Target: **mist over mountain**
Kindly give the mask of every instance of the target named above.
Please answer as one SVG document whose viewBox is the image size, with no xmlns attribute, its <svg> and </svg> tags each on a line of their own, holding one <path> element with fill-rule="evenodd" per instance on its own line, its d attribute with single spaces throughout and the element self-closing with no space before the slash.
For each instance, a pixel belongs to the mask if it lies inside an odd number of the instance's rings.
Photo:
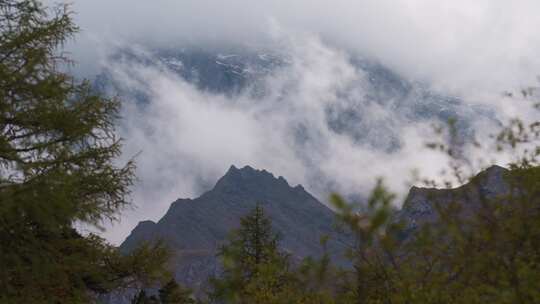
<svg viewBox="0 0 540 304">
<path fill-rule="evenodd" d="M 166 207 L 166 203 L 181 195 L 198 196 L 232 163 L 248 164 L 285 174 L 295 183 L 302 184 L 324 202 L 330 193 L 336 191 L 350 197 L 361 197 L 368 192 L 376 176 L 388 176 L 390 185 L 399 192 L 406 192 L 403 182 L 407 174 L 420 163 L 427 174 L 435 172 L 442 166 L 439 156 L 423 156 L 421 163 L 418 152 L 425 144 L 425 138 L 433 136 L 433 125 L 445 125 L 450 119 L 455 120 L 460 140 L 467 142 L 499 122 L 492 107 L 474 104 L 436 90 L 426 83 L 405 78 L 374 60 L 345 52 L 314 37 L 283 42 L 281 49 L 237 48 L 206 49 L 193 47 L 151 50 L 141 47 L 119 49 L 110 55 L 104 68 L 94 82 L 96 89 L 121 97 L 125 102 L 120 132 L 126 140 L 125 157 L 138 156 L 140 182 L 135 191 L 136 201 L 142 206 L 136 218 L 141 221 L 143 212 L 154 220 Z M 160 207 L 145 208 L 148 201 L 159 202 Z M 129 219 L 128 227 L 135 224 L 135 219 Z M 403 175 L 394 175 L 397 170 Z"/>
<path fill-rule="evenodd" d="M 272 0 L 251 1 L 245 0 L 230 0 L 226 4 L 212 0 L 156 0 L 148 3 L 125 0 L 66 1 L 46 0 L 45 3 L 70 2 L 78 13 L 74 16 L 82 30 L 75 44 L 71 49 L 85 69 L 96 70 L 101 52 L 110 45 L 124 45 L 142 44 L 152 48 L 180 48 L 186 45 L 193 45 L 207 49 L 223 46 L 245 46 L 260 45 L 282 47 L 275 43 L 275 36 L 285 31 L 302 35 L 318 35 L 338 48 L 367 55 L 411 78 L 433 81 L 437 86 L 465 93 L 478 93 L 485 96 L 486 90 L 498 95 L 500 88 L 511 89 L 534 82 L 540 63 L 536 55 L 540 47 L 540 40 L 532 31 L 540 25 L 535 14 L 540 8 L 540 4 L 534 0 L 519 0 L 515 2 L 484 0 L 474 1 L 458 0 L 441 4 L 428 0 L 338 0 L 334 2 L 319 0 L 294 0 L 285 2 Z"/>
<path fill-rule="evenodd" d="M 517 116 L 534 119 L 527 104 L 509 101 L 501 93 L 507 90 L 519 92 L 522 87 L 536 84 L 540 61 L 536 55 L 540 49 L 540 40 L 533 30 L 540 25 L 536 14 L 540 4 L 533 0 L 514 2 L 483 0 L 474 2 L 459 0 L 442 4 L 427 0 L 340 0 L 336 2 L 296 0 L 286 2 L 234 0 L 223 3 L 210 0 L 160 0 L 145 2 L 96 0 L 92 1 L 73 1 L 74 17 L 81 29 L 75 42 L 65 46 L 78 64 L 73 68 L 80 76 L 93 78 L 97 73 L 99 86 L 112 88 L 111 93 L 122 98 L 124 106 L 120 131 L 125 140 L 124 161 L 137 155 L 140 181 L 134 189 L 134 200 L 139 206 L 138 211 L 127 211 L 123 221 L 106 236 L 116 244 L 145 215 L 155 220 L 176 197 L 200 195 L 231 163 L 252 165 L 285 174 L 293 183 L 301 183 L 324 202 L 330 190 L 354 196 L 365 194 L 373 185 L 374 177 L 381 176 L 403 197 L 409 188 L 404 185 L 413 167 L 429 177 L 438 176 L 444 158 L 424 152 L 425 140 L 433 138 L 433 125 L 456 117 L 462 137 L 486 138 L 498 122 Z M 488 156 L 486 162 L 505 163 L 504 159 Z M 484 157 L 466 151 L 474 158 Z M 59 1 L 46 0 L 51 5 Z"/>
<path fill-rule="evenodd" d="M 405 78 L 382 64 L 370 59 L 344 54 L 344 59 L 359 77 L 336 92 L 341 103 L 327 105 L 325 109 L 325 119 L 331 131 L 351 137 L 358 145 L 366 144 L 378 149 L 389 150 L 398 149 L 400 140 L 392 125 L 386 126 L 382 123 L 371 126 L 369 119 L 371 106 L 380 106 L 382 110 L 390 111 L 403 120 L 411 122 L 437 120 L 443 123 L 455 118 L 458 127 L 464 136 L 473 133 L 471 129 L 475 119 L 496 119 L 493 109 L 487 106 L 471 105 L 457 97 L 438 92 L 425 83 Z M 197 48 L 183 48 L 149 51 L 130 49 L 120 50 L 109 57 L 109 62 L 113 65 L 113 69 L 107 68 L 96 77 L 95 86 L 102 91 L 117 93 L 143 105 L 151 102 L 151 96 L 145 96 L 146 88 L 135 88 L 124 84 L 121 79 L 115 79 L 114 65 L 118 63 L 137 65 L 165 70 L 178 76 L 201 91 L 216 95 L 225 94 L 233 104 L 236 98 L 250 97 L 249 102 L 271 102 L 264 99 L 274 93 L 268 78 L 287 71 L 295 64 L 295 58 L 290 54 L 273 50 L 237 49 L 212 50 Z M 369 132 L 374 129 L 381 130 L 382 136 L 369 136 Z"/>
<path fill-rule="evenodd" d="M 346 85 L 328 88 L 334 101 L 322 100 L 321 113 L 324 125 L 332 135 L 344 136 L 355 146 L 375 149 L 383 153 L 397 152 L 402 146 L 404 140 L 400 131 L 401 126 L 419 123 L 445 123 L 454 119 L 462 140 L 466 141 L 474 135 L 474 125 L 480 121 L 497 122 L 497 118 L 492 108 L 480 105 L 471 105 L 456 97 L 437 92 L 426 84 L 405 78 L 376 61 L 347 55 L 336 60 L 345 60 L 354 75 Z M 289 100 L 294 93 L 295 79 L 285 79 L 276 93 L 273 80 L 281 74 L 290 72 L 298 60 L 290 54 L 270 50 L 266 52 L 246 49 L 221 51 L 192 48 L 175 50 L 142 51 L 135 49 L 120 50 L 108 59 L 112 65 L 97 76 L 95 82 L 96 89 L 113 94 L 118 94 L 137 107 L 142 114 L 154 101 L 147 83 L 139 83 L 135 86 L 116 74 L 115 68 L 130 65 L 159 70 L 179 77 L 178 82 L 184 81 L 209 97 L 224 96 L 226 100 L 216 100 L 230 107 L 241 106 L 251 107 L 263 105 L 266 112 L 294 106 L 294 101 Z M 304 145 L 314 146 L 321 135 L 308 129 L 309 125 L 300 117 L 287 126 L 297 150 L 302 150 Z"/>
</svg>

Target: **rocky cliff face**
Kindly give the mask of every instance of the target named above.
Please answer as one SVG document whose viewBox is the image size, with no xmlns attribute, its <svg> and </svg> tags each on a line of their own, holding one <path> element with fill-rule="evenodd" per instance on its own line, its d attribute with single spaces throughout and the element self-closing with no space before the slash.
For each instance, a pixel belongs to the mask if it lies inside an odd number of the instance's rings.
<svg viewBox="0 0 540 304">
<path fill-rule="evenodd" d="M 444 207 L 452 203 L 456 203 L 460 205 L 462 216 L 466 216 L 479 209 L 484 201 L 486 202 L 509 193 L 509 184 L 504 180 L 508 170 L 498 166 L 492 166 L 487 169 L 476 176 L 468 183 L 460 187 L 452 189 L 445 189 L 423 188 L 414 187 L 410 190 L 405 202 L 397 216 L 397 220 L 405 222 L 406 235 L 411 235 L 421 225 L 427 223 L 435 223 L 439 218 L 437 209 L 437 205 Z"/>
<path fill-rule="evenodd" d="M 283 177 L 277 177 L 264 170 L 256 170 L 250 167 L 239 169 L 233 166 L 216 184 L 214 188 L 195 199 L 180 199 L 173 203 L 164 217 L 157 223 L 146 221 L 139 224 L 121 246 L 121 250 L 128 251 L 144 241 L 150 241 L 161 239 L 167 242 L 176 253 L 174 265 L 177 280 L 186 285 L 197 289 L 203 286 L 208 277 L 219 272 L 219 262 L 216 256 L 217 249 L 226 239 L 230 231 L 239 225 L 239 219 L 259 204 L 263 207 L 268 216 L 272 218 L 274 230 L 282 236 L 281 244 L 283 249 L 291 253 L 294 258 L 300 259 L 307 256 L 321 256 L 323 252 L 320 243 L 320 237 L 327 235 L 331 237 L 327 245 L 330 254 L 338 264 L 346 263 L 343 255 L 346 245 L 350 240 L 347 236 L 336 234 L 334 227 L 334 213 L 310 194 L 301 186 L 291 187 Z"/>
</svg>

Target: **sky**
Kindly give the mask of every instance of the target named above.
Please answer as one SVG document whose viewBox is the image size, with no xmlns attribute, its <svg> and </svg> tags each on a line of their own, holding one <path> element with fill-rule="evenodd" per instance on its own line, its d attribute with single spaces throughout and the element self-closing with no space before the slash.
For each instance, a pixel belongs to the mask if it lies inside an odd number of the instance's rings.
<svg viewBox="0 0 540 304">
<path fill-rule="evenodd" d="M 386 64 L 404 73 L 433 81 L 448 89 L 459 90 L 475 88 L 482 90 L 504 85 L 516 86 L 534 81 L 540 64 L 540 60 L 537 55 L 540 48 L 540 39 L 535 30 L 540 24 L 536 14 L 540 9 L 540 2 L 533 0 L 518 0 L 510 2 L 502 0 L 452 1 L 412 0 L 261 0 L 257 1 L 243 0 L 218 1 L 214 0 L 159 0 L 151 1 L 129 0 L 76 0 L 71 2 L 76 13 L 75 17 L 82 31 L 76 42 L 81 46 L 76 56 L 94 56 L 99 45 L 114 43 L 131 43 L 135 41 L 152 46 L 169 46 L 189 43 L 198 44 L 273 44 L 276 33 L 281 31 L 320 35 L 323 39 L 341 47 L 375 57 Z"/>
<path fill-rule="evenodd" d="M 430 137 L 430 122 L 409 121 L 385 107 L 361 105 L 370 111 L 368 126 L 379 126 L 386 122 L 406 142 L 398 153 L 387 153 L 354 144 L 350 139 L 333 132 L 324 121 L 325 107 L 362 99 L 365 76 L 351 65 L 350 58 L 357 55 L 379 61 L 406 79 L 427 83 L 437 91 L 463 99 L 467 106 L 481 105 L 491 107 L 501 120 L 518 115 L 531 118 L 534 114 L 521 104 L 504 99 L 500 92 L 537 84 L 540 66 L 540 37 L 536 29 L 540 28 L 540 2 L 532 0 L 501 1 L 497 0 L 464 1 L 402 0 L 258 0 L 175 0 L 76 0 L 70 1 L 81 31 L 67 47 L 77 62 L 76 72 L 90 78 L 105 68 L 125 87 L 144 91 L 152 100 L 143 110 L 127 102 L 119 131 L 126 141 L 122 162 L 137 154 L 139 180 L 133 190 L 134 209 L 124 211 L 121 222 L 106 228 L 105 237 L 115 244 L 120 243 L 139 220 L 158 220 L 166 211 L 170 203 L 179 197 L 195 197 L 224 173 L 230 165 L 249 165 L 282 175 L 293 185 L 301 183 L 325 202 L 326 188 L 319 187 L 317 176 L 332 177 L 336 191 L 348 193 L 368 191 L 376 176 L 384 176 L 391 187 L 401 194 L 406 193 L 406 182 L 413 166 L 429 176 L 435 176 L 445 161 L 441 155 L 424 152 L 425 139 Z M 129 62 L 111 62 L 109 55 L 119 48 L 134 48 L 152 60 L 151 50 L 162 48 L 173 49 L 187 46 L 213 49 L 232 46 L 274 50 L 288 53 L 291 65 L 263 80 L 270 93 L 259 101 L 245 95 L 232 97 L 204 92 L 162 67 L 137 65 Z M 291 136 L 291 128 L 299 124 L 306 126 L 316 139 L 300 148 Z M 475 126 L 482 135 L 494 126 L 479 120 Z M 339 93 L 346 89 L 349 98 L 345 101 Z M 59 3 L 47 0 L 46 4 Z"/>
</svg>

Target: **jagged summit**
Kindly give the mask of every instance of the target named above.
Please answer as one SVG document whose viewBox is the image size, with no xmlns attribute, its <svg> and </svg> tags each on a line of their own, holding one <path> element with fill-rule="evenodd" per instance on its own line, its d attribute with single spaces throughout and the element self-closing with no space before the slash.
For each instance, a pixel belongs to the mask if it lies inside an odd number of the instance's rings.
<svg viewBox="0 0 540 304">
<path fill-rule="evenodd" d="M 245 166 L 240 169 L 233 165 L 232 165 L 223 177 L 219 179 L 214 188 L 213 191 L 218 191 L 230 188 L 247 188 L 271 186 L 290 187 L 288 183 L 284 178 L 280 176 L 276 178 L 273 174 L 265 170 L 259 170 L 255 169 L 250 166 Z"/>
</svg>

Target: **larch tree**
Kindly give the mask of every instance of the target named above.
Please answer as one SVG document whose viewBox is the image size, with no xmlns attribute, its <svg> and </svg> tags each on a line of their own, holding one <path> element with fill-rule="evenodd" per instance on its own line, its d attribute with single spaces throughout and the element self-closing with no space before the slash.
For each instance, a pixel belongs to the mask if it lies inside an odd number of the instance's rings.
<svg viewBox="0 0 540 304">
<path fill-rule="evenodd" d="M 119 116 L 120 102 L 115 99 L 108 99 L 92 91 L 88 82 L 78 80 L 64 71 L 70 60 L 61 53 L 62 45 L 79 30 L 72 20 L 69 6 L 60 6 L 50 10 L 36 0 L 0 0 L 0 277 L 0 303 L 85 303 L 93 301 L 95 296 L 148 279 L 152 280 L 161 274 L 161 266 L 169 254 L 159 245 L 143 247 L 129 255 L 123 255 L 96 235 L 83 235 L 73 228 L 75 224 L 100 226 L 105 220 L 116 220 L 122 208 L 129 206 L 129 190 L 134 178 L 134 165 L 131 161 L 121 167 L 114 164 L 121 152 L 121 141 L 115 134 L 115 124 Z"/>
<path fill-rule="evenodd" d="M 192 291 L 184 287 L 179 284 L 173 279 L 171 279 L 161 288 L 158 291 L 160 300 L 162 304 L 195 304 L 196 302 L 192 295 Z"/>
<path fill-rule="evenodd" d="M 211 298 L 228 303 L 262 303 L 267 302 L 256 298 L 262 296 L 266 297 L 276 294 L 286 282 L 285 278 L 288 274 L 289 262 L 289 257 L 278 248 L 279 242 L 278 236 L 272 229 L 271 220 L 266 216 L 262 207 L 258 205 L 255 209 L 241 219 L 239 228 L 232 233 L 228 243 L 222 247 L 219 254 L 223 264 L 223 274 L 218 278 L 213 278 L 211 282 L 213 287 Z"/>
</svg>

